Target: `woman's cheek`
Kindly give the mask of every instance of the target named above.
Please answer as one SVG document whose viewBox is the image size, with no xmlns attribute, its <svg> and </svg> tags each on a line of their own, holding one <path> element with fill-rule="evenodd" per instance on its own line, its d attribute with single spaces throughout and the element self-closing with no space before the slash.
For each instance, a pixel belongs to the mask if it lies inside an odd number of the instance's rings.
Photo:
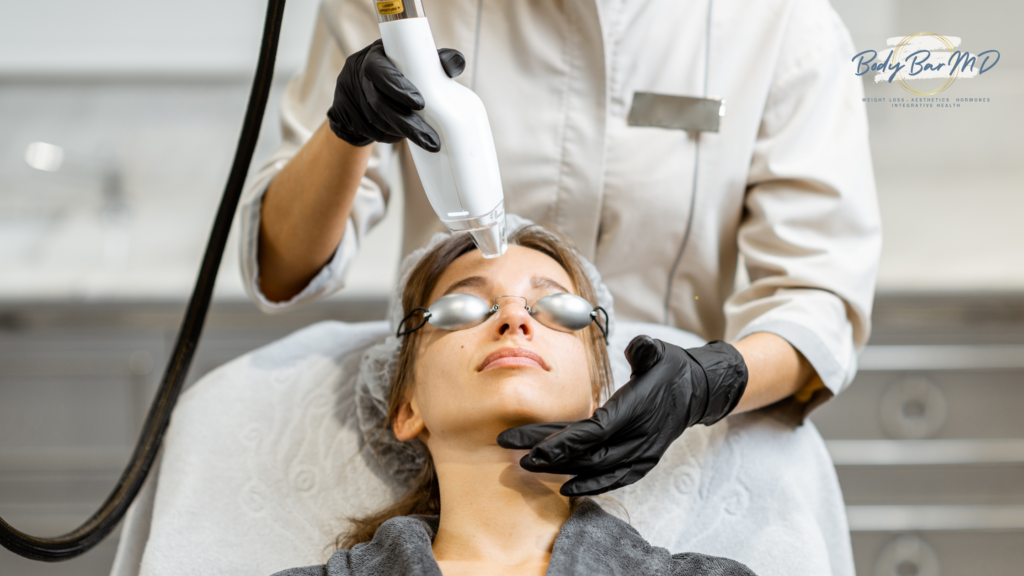
<svg viewBox="0 0 1024 576">
<path fill-rule="evenodd" d="M 440 413 L 463 410 L 462 404 L 466 402 L 472 394 L 466 389 L 475 369 L 471 364 L 472 357 L 471 348 L 463 339 L 454 337 L 457 332 L 437 340 L 420 350 L 420 355 L 416 364 L 417 378 L 417 386 L 422 386 L 421 405 L 429 414 L 424 414 L 425 420 L 431 416 L 447 418 Z"/>
<path fill-rule="evenodd" d="M 562 385 L 565 398 L 573 400 L 573 408 L 578 408 L 581 414 L 585 414 L 584 418 L 590 416 L 592 392 L 589 367 L 585 346 L 581 340 L 573 335 L 562 341 L 562 345 L 558 347 L 558 364 L 561 368 L 556 376 L 558 380 Z"/>
</svg>

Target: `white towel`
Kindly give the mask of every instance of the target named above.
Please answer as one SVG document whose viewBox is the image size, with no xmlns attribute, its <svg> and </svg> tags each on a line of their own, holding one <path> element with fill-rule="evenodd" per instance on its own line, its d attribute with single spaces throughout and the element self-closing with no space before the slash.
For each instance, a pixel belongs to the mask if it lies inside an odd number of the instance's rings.
<svg viewBox="0 0 1024 576">
<path fill-rule="evenodd" d="M 353 384 L 363 349 L 382 340 L 389 330 L 386 322 L 350 324 L 324 321 L 219 367 L 183 394 L 165 438 L 161 459 L 126 519 L 111 576 L 205 574 L 250 576 L 324 562 L 333 550 L 333 539 L 346 528 L 345 518 L 377 509 L 395 497 L 395 488 L 374 474 L 370 454 L 359 452 L 360 433 L 354 417 Z M 690 551 L 729 557 L 746 564 L 760 576 L 854 576 L 852 553 L 841 493 L 832 464 L 821 437 L 810 422 L 795 430 L 761 413 L 733 416 L 711 427 L 698 426 L 685 432 L 646 479 L 609 495 L 624 507 L 630 521 L 649 542 L 674 552 Z M 704 342 L 692 334 L 658 325 L 621 322 L 610 345 L 616 386 L 628 380 L 629 368 L 621 352 L 633 336 L 643 333 L 689 348 Z M 600 497 L 607 510 L 625 517 L 608 497 Z"/>
</svg>

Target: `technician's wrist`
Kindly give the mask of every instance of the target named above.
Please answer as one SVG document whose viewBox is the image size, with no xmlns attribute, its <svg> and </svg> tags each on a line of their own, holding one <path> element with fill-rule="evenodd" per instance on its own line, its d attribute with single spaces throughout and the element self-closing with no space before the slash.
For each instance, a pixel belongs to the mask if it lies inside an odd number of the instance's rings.
<svg viewBox="0 0 1024 576">
<path fill-rule="evenodd" d="M 707 405 L 704 415 L 695 423 L 711 425 L 726 417 L 736 408 L 744 394 L 748 381 L 748 370 L 742 354 L 731 344 L 716 340 L 698 348 L 688 349 L 687 353 L 700 365 L 707 380 Z"/>
<path fill-rule="evenodd" d="M 363 135 L 348 129 L 346 123 L 339 119 L 332 108 L 327 114 L 330 130 L 340 139 L 356 147 L 362 147 L 373 143 L 374 140 Z"/>
</svg>

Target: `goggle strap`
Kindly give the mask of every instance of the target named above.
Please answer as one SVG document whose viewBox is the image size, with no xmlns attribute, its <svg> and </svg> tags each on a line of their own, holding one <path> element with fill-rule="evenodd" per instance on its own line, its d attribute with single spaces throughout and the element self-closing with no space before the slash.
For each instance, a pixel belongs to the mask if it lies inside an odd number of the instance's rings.
<svg viewBox="0 0 1024 576">
<path fill-rule="evenodd" d="M 396 337 L 400 338 L 403 336 L 416 331 L 423 327 L 428 321 L 431 315 L 430 311 L 426 308 L 422 307 L 418 307 L 414 309 L 407 315 L 403 318 L 398 327 Z M 423 317 L 420 323 L 416 326 L 403 331 L 402 326 L 415 314 L 421 311 L 423 312 Z"/>
<path fill-rule="evenodd" d="M 609 316 L 606 310 L 602 306 L 597 306 L 591 313 L 592 317 L 602 333 L 606 344 L 608 343 L 608 328 Z M 598 312 L 599 310 L 604 316 L 604 325 L 599 321 Z"/>
</svg>

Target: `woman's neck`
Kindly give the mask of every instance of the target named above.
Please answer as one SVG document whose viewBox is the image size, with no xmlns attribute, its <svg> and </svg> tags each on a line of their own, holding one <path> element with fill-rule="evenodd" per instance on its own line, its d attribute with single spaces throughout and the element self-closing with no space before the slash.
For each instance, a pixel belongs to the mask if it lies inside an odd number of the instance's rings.
<svg viewBox="0 0 1024 576">
<path fill-rule="evenodd" d="M 483 564 L 491 567 L 490 573 L 497 573 L 500 566 L 528 574 L 526 567 L 540 568 L 539 573 L 544 574 L 558 531 L 570 515 L 569 498 L 561 495 L 558 490 L 569 477 L 562 475 L 536 474 L 523 470 L 517 462 L 527 451 L 513 451 L 494 446 L 432 446 L 431 452 L 438 475 L 442 510 L 438 532 L 433 543 L 434 555 L 447 575 L 458 570 L 444 570 L 446 566 L 478 568 Z"/>
</svg>

